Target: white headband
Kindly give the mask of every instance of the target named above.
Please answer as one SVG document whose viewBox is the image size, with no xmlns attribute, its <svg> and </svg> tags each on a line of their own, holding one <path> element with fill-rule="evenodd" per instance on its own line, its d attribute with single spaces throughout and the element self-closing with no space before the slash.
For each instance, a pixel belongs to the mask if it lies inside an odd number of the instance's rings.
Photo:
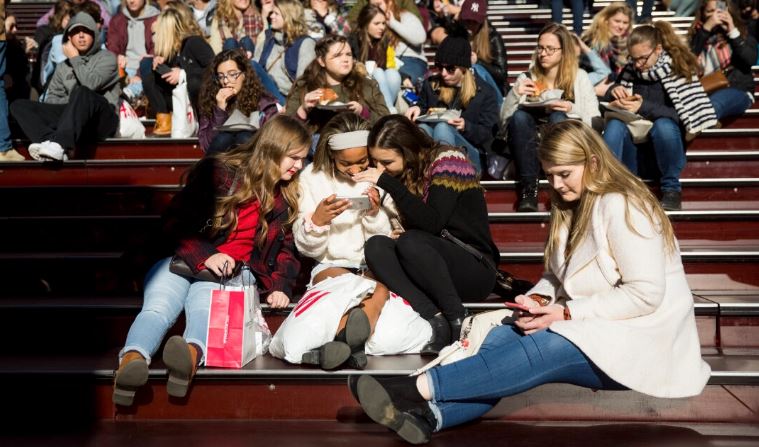
<svg viewBox="0 0 759 447">
<path fill-rule="evenodd" d="M 367 130 L 358 130 L 334 135 L 329 138 L 329 148 L 334 151 L 358 147 L 363 147 L 367 146 L 369 131 Z"/>
</svg>

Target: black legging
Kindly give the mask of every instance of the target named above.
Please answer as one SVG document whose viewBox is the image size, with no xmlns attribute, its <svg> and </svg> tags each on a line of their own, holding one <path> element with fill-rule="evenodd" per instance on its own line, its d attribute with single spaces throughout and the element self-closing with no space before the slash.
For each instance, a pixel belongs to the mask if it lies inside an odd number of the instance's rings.
<svg viewBox="0 0 759 447">
<path fill-rule="evenodd" d="M 495 283 L 495 272 L 462 248 L 447 240 L 420 230 L 407 230 L 396 241 L 386 236 L 372 236 L 365 245 L 365 255 L 368 266 L 376 277 L 391 290 L 407 300 L 411 305 L 423 318 L 428 319 L 440 311 L 449 321 L 464 316 L 464 308 L 461 302 L 482 300 L 490 294 Z"/>
</svg>

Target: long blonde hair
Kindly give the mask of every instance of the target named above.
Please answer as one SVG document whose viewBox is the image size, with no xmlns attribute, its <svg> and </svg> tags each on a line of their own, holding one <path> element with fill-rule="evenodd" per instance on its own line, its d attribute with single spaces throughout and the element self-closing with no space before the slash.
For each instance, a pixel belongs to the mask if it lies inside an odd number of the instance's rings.
<svg viewBox="0 0 759 447">
<path fill-rule="evenodd" d="M 461 87 L 459 91 L 461 103 L 464 108 L 466 108 L 477 93 L 477 88 L 473 70 L 463 67 L 459 67 L 463 72 L 463 77 L 461 83 Z M 455 98 L 457 92 L 457 88 L 446 86 L 439 78 L 431 81 L 431 87 L 435 90 L 439 90 L 439 98 L 446 104 L 451 106 Z"/>
<path fill-rule="evenodd" d="M 311 135 L 301 122 L 291 116 L 278 115 L 266 122 L 250 141 L 237 147 L 230 152 L 217 155 L 217 159 L 235 174 L 235 182 L 232 194 L 222 196 L 217 199 L 212 227 L 212 233 L 217 234 L 225 230 L 232 231 L 237 228 L 237 207 L 254 199 L 260 203 L 261 229 L 256 236 L 256 243 L 260 246 L 264 243 L 269 226 L 264 218 L 274 207 L 274 198 L 278 189 L 289 206 L 288 223 L 292 223 L 297 215 L 298 193 L 298 175 L 287 182 L 282 182 L 280 164 L 285 156 L 293 152 L 311 146 Z"/>
<path fill-rule="evenodd" d="M 564 202 L 555 190 L 551 192 L 551 215 L 549 235 L 545 248 L 544 260 L 546 267 L 553 254 L 559 247 L 559 236 L 562 228 L 569 228 L 569 235 L 565 255 L 568 260 L 590 231 L 590 221 L 593 208 L 599 198 L 608 193 L 618 193 L 625 197 L 626 203 L 625 220 L 629 229 L 636 234 L 640 234 L 633 226 L 629 210 L 630 205 L 643 213 L 662 235 L 668 252 L 674 252 L 675 240 L 673 228 L 666 214 L 656 198 L 642 180 L 631 173 L 612 154 L 601 137 L 590 127 L 578 120 L 567 120 L 547 127 L 538 149 L 538 157 L 540 161 L 560 165 L 584 165 L 583 184 L 584 189 L 578 202 L 572 203 Z"/>
<path fill-rule="evenodd" d="M 606 6 L 594 16 L 592 23 L 589 27 L 582 35 L 582 39 L 593 49 L 597 50 L 606 48 L 609 44 L 611 40 L 611 34 L 609 30 L 609 20 L 618 13 L 622 13 L 628 17 L 629 21 L 628 34 L 632 28 L 634 22 L 632 9 L 624 2 L 613 2 Z"/>
<path fill-rule="evenodd" d="M 555 35 L 560 42 L 561 50 L 561 57 L 556 78 L 554 84 L 554 88 L 563 90 L 563 98 L 569 101 L 574 101 L 574 84 L 579 64 L 575 49 L 574 39 L 572 35 L 565 26 L 554 23 L 549 23 L 540 31 L 537 42 L 539 42 L 541 36 L 549 33 Z M 541 80 L 545 78 L 548 73 L 539 65 L 539 55 L 537 51 L 533 54 L 530 72 L 536 80 Z"/>
<path fill-rule="evenodd" d="M 304 8 L 301 2 L 294 0 L 275 0 L 274 5 L 279 9 L 283 19 L 283 33 L 285 42 L 285 46 L 290 46 L 300 37 L 308 34 L 308 29 L 305 21 Z"/>
<path fill-rule="evenodd" d="M 159 14 L 155 22 L 154 47 L 154 52 L 156 56 L 160 56 L 167 60 L 171 59 L 179 53 L 182 43 L 187 37 L 194 36 L 202 36 L 203 33 L 195 20 L 189 7 L 181 3 L 173 3 Z"/>
<path fill-rule="evenodd" d="M 668 22 L 662 21 L 658 21 L 650 25 L 644 25 L 636 27 L 630 35 L 628 39 L 628 49 L 636 45 L 643 43 L 648 43 L 654 50 L 659 44 L 668 53 L 672 60 L 672 69 L 675 74 L 690 81 L 699 71 L 699 67 L 697 59 L 674 31 L 672 27 Z"/>
<path fill-rule="evenodd" d="M 476 54 L 478 59 L 486 63 L 491 63 L 493 60 L 490 43 L 490 28 L 487 20 L 482 23 L 479 30 L 470 37 L 470 42 L 473 50 Z"/>
</svg>

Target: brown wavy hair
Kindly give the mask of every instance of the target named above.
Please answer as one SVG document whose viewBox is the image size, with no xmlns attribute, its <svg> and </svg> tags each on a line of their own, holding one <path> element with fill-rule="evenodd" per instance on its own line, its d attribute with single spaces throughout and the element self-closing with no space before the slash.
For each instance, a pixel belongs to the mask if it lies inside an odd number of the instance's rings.
<svg viewBox="0 0 759 447">
<path fill-rule="evenodd" d="M 247 116 L 258 109 L 260 99 L 266 92 L 251 67 L 244 52 L 239 49 L 230 49 L 222 52 L 215 56 L 213 62 L 207 69 L 199 96 L 199 111 L 201 116 L 213 116 L 213 109 L 216 104 L 216 96 L 221 86 L 216 79 L 216 71 L 219 65 L 227 61 L 233 61 L 244 77 L 243 84 L 240 92 L 228 101 L 226 111 L 237 109 Z"/>
<path fill-rule="evenodd" d="M 283 19 L 283 33 L 286 47 L 290 46 L 300 37 L 308 34 L 308 29 L 305 21 L 303 4 L 295 0 L 275 0 L 274 5 L 279 9 Z"/>
<path fill-rule="evenodd" d="M 370 126 L 368 122 L 357 114 L 350 112 L 342 112 L 330 119 L 325 126 L 321 128 L 319 140 L 313 159 L 313 172 L 323 172 L 329 177 L 334 177 L 334 153 L 329 147 L 329 141 L 332 136 L 338 134 L 362 130 L 370 130 Z"/>
<path fill-rule="evenodd" d="M 236 12 L 236 8 L 234 5 L 234 0 L 219 0 L 217 3 L 217 8 L 215 13 L 215 17 L 217 20 L 217 24 L 220 29 L 225 26 L 232 32 L 236 32 L 240 24 L 240 19 L 238 19 Z M 252 9 L 252 12 L 260 14 L 253 0 L 251 0 L 248 8 L 242 12 L 243 15 Z"/>
<path fill-rule="evenodd" d="M 633 46 L 643 43 L 648 43 L 654 50 L 659 44 L 669 54 L 672 59 L 672 66 L 673 72 L 678 76 L 690 80 L 699 72 L 699 67 L 696 56 L 692 54 L 689 48 L 675 32 L 670 24 L 664 21 L 658 21 L 650 25 L 644 25 L 636 27 L 630 35 L 628 39 L 628 51 Z"/>
<path fill-rule="evenodd" d="M 666 214 L 656 198 L 642 180 L 633 174 L 619 161 L 612 154 L 599 134 L 580 120 L 565 120 L 567 121 L 547 126 L 538 149 L 538 157 L 541 161 L 561 165 L 584 165 L 583 184 L 584 190 L 578 202 L 566 203 L 555 190 L 551 190 L 551 213 L 549 237 L 545 247 L 544 262 L 547 270 L 552 255 L 559 247 L 560 234 L 563 228 L 569 228 L 569 233 L 565 255 L 568 261 L 575 250 L 590 233 L 590 220 L 595 203 L 605 194 L 616 193 L 623 195 L 628 206 L 625 212 L 625 220 L 629 229 L 636 234 L 640 234 L 633 225 L 629 210 L 630 205 L 643 213 L 662 235 L 668 252 L 672 253 L 676 246 L 673 228 Z"/>
<path fill-rule="evenodd" d="M 281 193 L 289 206 L 288 223 L 291 224 L 297 216 L 298 206 L 298 175 L 288 182 L 281 182 L 280 163 L 286 155 L 310 146 L 312 136 L 299 120 L 285 115 L 277 115 L 265 123 L 251 140 L 226 153 L 222 153 L 215 156 L 220 163 L 235 174 L 234 188 L 231 194 L 217 197 L 211 233 L 217 235 L 224 231 L 234 231 L 237 227 L 237 208 L 253 200 L 257 200 L 260 205 L 259 216 L 265 216 L 274 208 L 274 199 L 277 192 Z M 256 235 L 256 243 L 261 247 L 265 241 L 268 230 L 268 225 L 265 219 L 261 219 L 261 230 Z"/>
<path fill-rule="evenodd" d="M 425 181 L 428 176 L 428 172 L 433 162 L 441 152 L 452 147 L 443 145 L 435 141 L 416 125 L 403 115 L 388 115 L 379 119 L 372 128 L 368 137 L 368 145 L 369 149 L 375 148 L 392 149 L 403 157 L 405 168 L 399 179 L 412 194 L 421 197 L 424 193 Z"/>
<path fill-rule="evenodd" d="M 296 82 L 296 87 L 304 87 L 300 101 L 302 103 L 306 93 L 319 88 L 323 88 L 328 86 L 325 69 L 319 64 L 319 60 L 324 61 L 331 47 L 335 45 L 344 45 L 351 48 L 346 37 L 337 35 L 328 35 L 316 43 L 315 48 L 315 58 L 304 71 L 303 74 Z M 369 81 L 358 72 L 355 61 L 352 70 L 341 82 L 342 86 L 347 90 L 350 100 L 360 101 L 362 99 L 366 99 L 362 95 L 362 86 Z M 297 90 L 294 87 L 292 91 Z"/>
<path fill-rule="evenodd" d="M 577 56 L 575 50 L 575 43 L 573 35 L 567 29 L 564 25 L 553 23 L 549 23 L 540 31 L 537 41 L 538 43 L 541 36 L 549 33 L 556 36 L 561 46 L 561 59 L 559 63 L 557 75 L 555 81 L 555 88 L 563 90 L 563 99 L 570 101 L 574 101 L 574 84 L 579 65 Z M 533 54 L 532 61 L 532 67 L 529 72 L 534 76 L 536 80 L 540 80 L 544 78 L 546 74 L 538 61 L 539 55 L 537 51 Z"/>
<path fill-rule="evenodd" d="M 356 60 L 362 62 L 366 62 L 371 45 L 372 39 L 368 33 L 368 28 L 372 20 L 378 15 L 384 15 L 379 7 L 369 4 L 367 4 L 359 13 L 357 20 L 357 26 L 355 32 L 359 46 L 359 54 L 353 55 Z M 385 33 L 378 43 L 380 51 L 387 51 L 390 34 L 386 28 Z"/>
</svg>

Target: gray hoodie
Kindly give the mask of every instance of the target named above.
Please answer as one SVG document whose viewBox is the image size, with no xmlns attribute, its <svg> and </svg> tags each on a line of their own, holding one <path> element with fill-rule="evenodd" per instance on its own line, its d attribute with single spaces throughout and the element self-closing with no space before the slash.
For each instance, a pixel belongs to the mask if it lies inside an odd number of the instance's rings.
<svg viewBox="0 0 759 447">
<path fill-rule="evenodd" d="M 155 7 L 148 4 L 143 9 L 139 17 L 133 17 L 126 7 L 122 7 L 122 13 L 127 19 L 127 32 L 128 38 L 126 52 L 127 63 L 126 67 L 137 70 L 141 59 L 146 55 L 146 50 L 147 46 L 145 40 L 145 20 L 156 16 L 161 12 Z"/>
<path fill-rule="evenodd" d="M 96 24 L 93 18 L 88 13 L 80 12 L 71 19 L 64 33 L 64 44 L 70 30 L 76 27 L 84 27 L 92 31 L 94 35 L 94 41 L 92 46 L 86 54 L 69 58 L 62 63 L 58 64 L 48 87 L 45 102 L 55 104 L 66 104 L 74 88 L 79 85 L 84 86 L 104 96 L 108 102 L 116 106 L 121 90 L 119 83 L 117 59 L 115 55 L 108 50 L 102 49 Z"/>
</svg>

